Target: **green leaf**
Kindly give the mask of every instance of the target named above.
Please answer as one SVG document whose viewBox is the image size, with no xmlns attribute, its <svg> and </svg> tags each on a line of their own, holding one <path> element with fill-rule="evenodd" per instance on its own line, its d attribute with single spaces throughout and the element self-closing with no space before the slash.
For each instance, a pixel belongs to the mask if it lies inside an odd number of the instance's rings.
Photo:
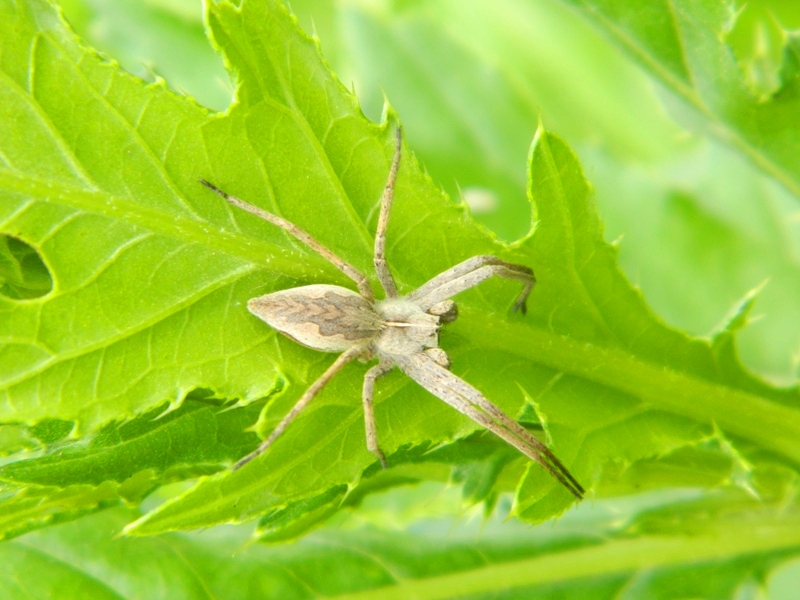
<svg viewBox="0 0 800 600">
<path fill-rule="evenodd" d="M 0 506 L 0 539 L 14 537 L 37 528 L 68 520 L 122 503 L 138 504 L 157 487 L 226 469 L 230 462 L 253 450 L 259 443 L 255 434 L 242 431 L 259 416 L 257 406 L 238 411 L 224 410 L 193 395 L 186 399 L 180 408 L 163 415 L 163 409 L 157 409 L 127 422 L 110 424 L 89 439 L 78 443 L 65 441 L 47 444 L 49 453 L 42 457 L 16 461 L 0 467 L 0 479 L 4 484 L 5 497 Z"/>
<path fill-rule="evenodd" d="M 796 510 L 778 517 L 770 509 L 740 512 L 709 520 L 716 513 L 714 502 L 683 493 L 658 501 L 600 503 L 591 510 L 587 505 L 550 527 L 532 529 L 515 521 L 453 524 L 452 518 L 429 518 L 404 531 L 353 519 L 315 533 L 291 546 L 244 545 L 246 532 L 237 527 L 190 534 L 168 534 L 155 538 L 108 538 L 133 516 L 132 511 L 114 510 L 37 533 L 1 546 L 4 568 L 0 574 L 0 587 L 8 598 L 20 597 L 23 584 L 30 597 L 59 597 L 72 590 L 88 590 L 80 597 L 105 598 L 101 593 L 113 593 L 115 598 L 280 598 L 285 600 L 315 598 L 444 598 L 491 595 L 500 598 L 563 598 L 676 597 L 731 598 L 744 591 L 767 587 L 764 574 L 785 562 L 798 546 Z M 408 505 L 413 493 L 384 497 L 383 510 L 373 506 L 375 521 L 391 522 L 395 504 Z M 675 523 L 692 523 L 693 531 L 675 530 Z M 432 504 L 432 497 L 416 494 L 418 503 Z M 742 515 L 747 513 L 747 527 L 742 528 Z M 443 494 L 434 492 L 441 504 Z M 774 593 L 778 584 L 769 582 Z"/>
<path fill-rule="evenodd" d="M 52 292 L 27 302 L 0 297 L 4 363 L 0 420 L 31 425 L 43 422 L 67 424 L 76 443 L 42 434 L 45 456 L 5 466 L 0 476 L 14 486 L 7 499 L 6 536 L 121 502 L 138 502 L 154 487 L 203 474 L 196 486 L 148 513 L 125 531 L 146 534 L 261 518 L 257 535 L 273 540 L 295 538 L 333 513 L 379 490 L 413 481 L 445 479 L 451 464 L 468 483 L 465 501 L 492 500 L 501 491 L 516 489 L 515 514 L 530 522 L 550 518 L 568 508 L 572 498 L 538 467 L 516 456 L 506 462 L 474 438 L 456 444 L 450 457 L 427 450 L 474 432 L 476 426 L 398 374 L 382 380 L 376 404 L 379 437 L 394 469 L 383 475 L 365 448 L 359 397 L 365 365 L 350 365 L 263 457 L 235 473 L 223 469 L 255 444 L 244 431 L 262 405 L 240 406 L 270 398 L 257 430 L 267 432 L 332 359 L 280 337 L 245 312 L 246 301 L 253 296 L 310 282 L 348 283 L 334 268 L 266 223 L 234 210 L 196 183 L 200 177 L 297 223 L 354 265 L 369 273 L 376 207 L 391 159 L 396 118 L 389 108 L 379 127 L 364 118 L 354 97 L 339 84 L 289 13 L 275 1 L 209 4 L 207 26 L 237 80 L 237 103 L 224 114 L 212 113 L 156 84 L 146 85 L 81 45 L 44 1 L 3 6 L 3 126 L 11 133 L 0 140 L 0 232 L 21 240 L 37 252 L 53 280 Z M 709 486 L 734 495 L 754 491 L 771 507 L 787 501 L 799 454 L 796 443 L 800 429 L 797 389 L 778 390 L 749 375 L 737 362 L 734 333 L 743 317 L 711 340 L 694 339 L 662 324 L 618 269 L 615 247 L 607 245 L 581 165 L 565 142 L 540 127 L 529 156 L 529 190 L 536 227 L 521 242 L 506 247 L 474 223 L 463 206 L 451 204 L 420 169 L 408 147 L 404 152 L 387 252 L 402 290 L 409 290 L 470 255 L 494 254 L 535 268 L 539 280 L 527 317 L 506 314 L 516 291 L 508 282 L 490 282 L 460 297 L 461 318 L 442 333 L 442 345 L 453 357 L 453 368 L 509 413 L 541 428 L 548 442 L 584 485 L 600 496 L 679 486 Z M 166 400 L 174 412 L 150 423 Z M 212 398 L 239 400 L 224 411 Z"/>
<path fill-rule="evenodd" d="M 800 149 L 796 134 L 796 116 L 800 108 L 798 89 L 798 40 L 795 34 L 787 38 L 777 92 L 765 98 L 752 89 L 741 66 L 725 41 L 737 18 L 736 4 L 731 0 L 719 2 L 713 0 L 672 2 L 663 0 L 645 4 L 610 2 L 606 0 L 568 0 L 630 54 L 655 78 L 685 103 L 692 111 L 691 118 L 706 131 L 733 147 L 790 190 L 794 196 L 800 197 Z"/>
<path fill-rule="evenodd" d="M 202 3 L 191 0 L 167 0 L 140 2 L 136 0 L 65 0 L 59 3 L 73 28 L 94 47 L 116 60 L 128 72 L 151 83 L 163 78 L 170 89 L 196 99 L 201 105 L 224 111 L 233 95 L 221 58 L 208 43 L 204 28 Z"/>
</svg>

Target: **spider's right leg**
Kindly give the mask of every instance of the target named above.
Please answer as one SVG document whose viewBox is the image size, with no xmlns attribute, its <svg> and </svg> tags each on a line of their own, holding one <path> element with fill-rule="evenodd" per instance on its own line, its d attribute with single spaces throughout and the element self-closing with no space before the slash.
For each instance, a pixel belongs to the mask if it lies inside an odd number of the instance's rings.
<svg viewBox="0 0 800 600">
<path fill-rule="evenodd" d="M 232 470 L 237 470 L 267 450 L 270 446 L 284 431 L 289 425 L 308 404 L 345 365 L 364 353 L 364 347 L 354 347 L 339 355 L 332 365 L 311 385 L 265 440 L 259 446 L 256 450 L 241 459 L 234 465 Z"/>
<path fill-rule="evenodd" d="M 426 312 L 433 306 L 461 292 L 476 286 L 494 276 L 521 281 L 525 286 L 515 302 L 513 310 L 520 310 L 524 315 L 526 311 L 526 301 L 535 284 L 536 280 L 532 270 L 528 267 L 508 262 L 491 255 L 478 255 L 464 261 L 438 275 L 407 296 L 407 299 L 412 301 Z"/>
<path fill-rule="evenodd" d="M 391 371 L 394 365 L 389 362 L 382 361 L 376 365 L 369 369 L 365 375 L 362 394 L 367 446 L 368 450 L 378 457 L 384 469 L 387 468 L 387 462 L 384 454 L 380 448 L 378 442 L 373 406 L 374 385 L 377 380 Z"/>
<path fill-rule="evenodd" d="M 583 488 L 555 455 L 546 446 L 487 399 L 478 390 L 438 364 L 434 358 L 423 352 L 409 357 L 398 357 L 396 361 L 401 370 L 424 388 L 457 410 L 496 435 L 539 464 L 573 495 L 579 500 L 583 498 L 585 492 Z"/>
<path fill-rule="evenodd" d="M 206 180 L 200 178 L 199 182 L 228 201 L 230 204 L 257 216 L 281 228 L 327 260 L 355 282 L 360 294 L 370 302 L 374 301 L 374 294 L 368 279 L 364 274 L 352 265 L 341 258 L 299 227 L 287 220 L 246 202 L 221 190 Z"/>
</svg>

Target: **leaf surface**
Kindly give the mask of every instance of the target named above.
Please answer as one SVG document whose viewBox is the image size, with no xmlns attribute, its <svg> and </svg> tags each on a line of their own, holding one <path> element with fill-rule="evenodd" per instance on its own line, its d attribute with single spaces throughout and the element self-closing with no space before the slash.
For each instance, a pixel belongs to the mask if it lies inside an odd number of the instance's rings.
<svg viewBox="0 0 800 600">
<path fill-rule="evenodd" d="M 225 113 L 212 113 L 156 84 L 144 84 L 82 46 L 45 2 L 4 5 L 3 92 L 10 135 L 0 140 L 0 232 L 20 239 L 38 252 L 54 283 L 51 293 L 27 302 L 0 296 L 0 324 L 4 333 L 1 420 L 32 425 L 48 420 L 76 424 L 71 436 L 97 435 L 62 461 L 46 456 L 3 468 L 0 476 L 15 486 L 29 486 L 44 500 L 18 508 L 12 495 L 6 536 L 38 526 L 62 490 L 78 489 L 82 502 L 64 505 L 65 515 L 124 501 L 138 502 L 152 487 L 205 473 L 195 487 L 153 510 L 126 530 L 146 534 L 262 518 L 259 535 L 294 537 L 338 509 L 348 496 L 380 488 L 375 461 L 365 448 L 359 396 L 365 365 L 352 365 L 341 374 L 263 457 L 237 472 L 219 471 L 254 443 L 243 426 L 256 421 L 254 408 L 231 407 L 229 419 L 216 402 L 199 407 L 183 399 L 193 394 L 248 403 L 270 398 L 257 430 L 266 433 L 333 359 L 285 340 L 248 314 L 244 306 L 250 297 L 307 283 L 348 283 L 335 269 L 272 226 L 234 210 L 197 183 L 199 177 L 293 221 L 368 274 L 377 203 L 386 178 L 397 120 L 390 109 L 380 127 L 367 120 L 321 59 L 316 45 L 277 1 L 209 4 L 207 26 L 237 80 L 237 102 Z M 536 227 L 519 244 L 504 246 L 473 221 L 463 206 L 453 205 L 421 170 L 406 146 L 389 231 L 388 256 L 402 290 L 408 291 L 456 263 L 476 254 L 493 254 L 535 268 L 539 281 L 526 316 L 507 314 L 517 287 L 505 281 L 493 281 L 460 296 L 461 318 L 441 335 L 454 369 L 510 414 L 542 428 L 546 440 L 582 483 L 600 496 L 678 485 L 754 489 L 770 504 L 784 501 L 800 454 L 798 392 L 770 387 L 741 369 L 734 348 L 735 331 L 745 324 L 752 298 L 712 340 L 693 339 L 662 324 L 616 267 L 616 250 L 605 242 L 589 186 L 576 157 L 563 141 L 540 127 L 529 155 L 529 190 Z M 379 438 L 393 465 L 410 480 L 441 477 L 437 464 L 467 463 L 474 441 L 461 444 L 450 462 L 428 450 L 473 432 L 476 426 L 396 373 L 382 380 L 376 402 Z M 488 499 L 494 490 L 516 489 L 515 514 L 531 522 L 564 512 L 572 499 L 537 467 L 516 456 L 492 466 L 492 452 L 480 453 L 469 469 L 475 498 Z M 145 416 L 166 401 L 178 410 L 148 426 Z M 139 415 L 138 434 L 124 436 L 122 421 Z M 130 493 L 117 487 L 127 476 L 139 484 Z"/>
<path fill-rule="evenodd" d="M 439 598 L 491 596 L 501 598 L 559 597 L 603 599 L 699 595 L 705 598 L 726 598 L 768 587 L 763 572 L 785 564 L 798 543 L 795 513 L 785 514 L 779 519 L 769 512 L 750 512 L 747 528 L 741 529 L 740 513 L 710 523 L 707 517 L 715 512 L 710 502 L 677 496 L 669 499 L 670 508 L 657 502 L 599 503 L 591 512 L 582 509 L 551 527 L 531 529 L 520 522 L 461 523 L 455 530 L 451 518 L 429 518 L 402 532 L 354 520 L 314 533 L 292 546 L 244 545 L 246 532 L 231 527 L 193 534 L 168 534 L 155 538 L 108 538 L 133 516 L 131 512 L 117 509 L 43 531 L 1 546 L 4 568 L 0 574 L 0 587 L 7 597 L 45 598 L 62 595 L 67 590 L 81 590 L 86 598 L 237 598 L 253 597 L 293 599 L 320 598 Z M 373 505 L 374 517 L 388 523 L 397 512 L 388 496 L 382 510 Z M 416 494 L 418 502 L 442 504 L 442 492 Z M 676 519 L 698 526 L 691 534 L 673 531 Z M 770 597 L 780 597 L 779 583 L 769 583 Z M 413 495 L 404 494 L 393 500 L 407 506 Z M 49 577 L 37 577 L 46 567 Z M 587 528 L 599 535 L 587 535 Z"/>
</svg>

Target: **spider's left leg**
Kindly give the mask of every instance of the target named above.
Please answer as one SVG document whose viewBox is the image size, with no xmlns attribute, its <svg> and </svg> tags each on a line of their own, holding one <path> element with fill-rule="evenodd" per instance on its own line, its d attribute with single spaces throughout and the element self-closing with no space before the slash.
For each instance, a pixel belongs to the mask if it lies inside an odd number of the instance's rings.
<svg viewBox="0 0 800 600">
<path fill-rule="evenodd" d="M 279 227 L 317 253 L 332 264 L 355 282 L 361 295 L 371 303 L 374 299 L 374 295 L 369 280 L 362 272 L 327 248 L 308 233 L 293 223 L 284 218 L 259 208 L 225 192 L 206 180 L 201 178 L 199 182 L 235 206 Z"/>
<path fill-rule="evenodd" d="M 440 365 L 435 359 L 423 352 L 409 357 L 396 358 L 397 365 L 410 377 L 424 388 L 479 424 L 492 432 L 531 459 L 538 463 L 579 500 L 583 498 L 584 489 L 555 455 L 546 446 L 487 399 L 475 388 L 462 380 Z"/>
<path fill-rule="evenodd" d="M 380 282 L 388 298 L 394 298 L 398 296 L 398 292 L 396 284 L 387 263 L 385 256 L 386 232 L 394 194 L 394 187 L 400 163 L 402 142 L 402 129 L 398 127 L 396 131 L 396 145 L 392 163 L 387 181 L 381 199 L 380 211 L 374 246 L 374 265 Z"/>
<path fill-rule="evenodd" d="M 461 292 L 476 286 L 488 279 L 495 276 L 524 282 L 524 287 L 514 304 L 514 310 L 520 310 L 524 315 L 526 311 L 526 301 L 534 286 L 536 281 L 533 271 L 528 267 L 504 261 L 494 256 L 488 255 L 479 255 L 466 260 L 438 275 L 407 296 L 407 299 L 412 301 L 426 312 L 433 306 Z"/>
<path fill-rule="evenodd" d="M 359 347 L 353 347 L 338 356 L 334 362 L 304 393 L 289 412 L 283 418 L 267 438 L 261 443 L 257 449 L 241 459 L 234 465 L 233 470 L 237 470 L 266 451 L 269 447 L 308 404 L 341 369 L 349 362 L 363 354 L 365 348 Z"/>
<path fill-rule="evenodd" d="M 392 362 L 382 361 L 370 368 L 365 375 L 362 394 L 367 447 L 369 451 L 379 458 L 383 468 L 387 468 L 387 462 L 385 456 L 378 443 L 376 427 L 373 406 L 374 385 L 377 380 L 390 372 L 394 366 Z"/>
<path fill-rule="evenodd" d="M 453 374 L 450 382 L 453 389 L 476 406 L 494 420 L 525 442 L 531 447 L 546 455 L 548 460 L 555 466 L 557 471 L 562 472 L 574 487 L 567 486 L 574 494 L 576 489 L 581 495 L 585 492 L 582 487 L 573 477 L 556 456 L 539 440 L 520 424 L 505 413 L 468 383 Z"/>
</svg>

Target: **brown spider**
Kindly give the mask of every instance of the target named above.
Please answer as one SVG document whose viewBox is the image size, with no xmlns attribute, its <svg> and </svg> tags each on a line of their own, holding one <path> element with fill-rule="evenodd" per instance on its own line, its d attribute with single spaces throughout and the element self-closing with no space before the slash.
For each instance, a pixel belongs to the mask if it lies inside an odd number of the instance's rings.
<svg viewBox="0 0 800 600">
<path fill-rule="evenodd" d="M 398 127 L 394 157 L 382 197 L 374 248 L 374 266 L 386 297 L 377 302 L 367 277 L 291 222 L 227 194 L 206 180 L 199 181 L 235 206 L 262 218 L 283 229 L 333 264 L 354 281 L 359 292 L 333 285 L 319 284 L 287 289 L 251 299 L 248 303 L 249 311 L 286 336 L 308 347 L 327 352 L 341 353 L 333 363 L 306 391 L 294 406 L 256 450 L 236 463 L 233 469 L 238 469 L 265 451 L 319 392 L 335 374 L 354 359 L 379 361 L 365 375 L 362 395 L 368 448 L 386 468 L 386 459 L 378 444 L 373 407 L 374 382 L 397 366 L 425 389 L 498 436 L 543 467 L 578 499 L 582 499 L 584 490 L 557 457 L 540 441 L 491 402 L 476 389 L 449 371 L 449 357 L 437 344 L 440 325 L 453 321 L 457 315 L 456 304 L 449 298 L 495 276 L 521 281 L 525 285 L 513 307 L 525 314 L 527 299 L 535 283 L 533 271 L 528 267 L 510 263 L 488 255 L 475 256 L 443 272 L 406 296 L 400 295 L 385 258 L 385 237 L 401 155 L 402 133 Z"/>
</svg>

